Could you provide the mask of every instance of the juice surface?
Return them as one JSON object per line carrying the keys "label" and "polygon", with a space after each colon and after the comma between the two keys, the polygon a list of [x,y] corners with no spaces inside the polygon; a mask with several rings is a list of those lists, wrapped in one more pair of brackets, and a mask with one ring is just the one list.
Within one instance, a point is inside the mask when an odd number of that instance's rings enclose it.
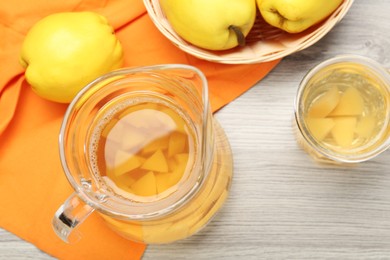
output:
{"label": "juice surface", "polygon": [[102,130],[99,142],[97,154],[99,170],[102,176],[107,176],[117,188],[119,188],[126,192],[141,196],[155,196],[162,193],[177,184],[183,176],[186,170],[193,144],[193,141],[185,120],[176,112],[171,108],[163,104],[155,103],[141,103],[130,106],[116,114],[112,118],[105,126]]}

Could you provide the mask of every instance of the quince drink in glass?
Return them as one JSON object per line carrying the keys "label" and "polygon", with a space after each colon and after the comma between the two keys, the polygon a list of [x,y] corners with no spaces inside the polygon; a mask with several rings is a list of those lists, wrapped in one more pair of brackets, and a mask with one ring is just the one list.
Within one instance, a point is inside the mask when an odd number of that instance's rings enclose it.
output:
{"label": "quince drink in glass", "polygon": [[328,60],[320,64],[310,71],[302,81],[297,94],[295,108],[295,123],[298,141],[309,154],[318,161],[334,163],[357,163],[373,158],[388,148],[390,144],[390,74],[381,65],[370,59],[354,55],[343,55]]}

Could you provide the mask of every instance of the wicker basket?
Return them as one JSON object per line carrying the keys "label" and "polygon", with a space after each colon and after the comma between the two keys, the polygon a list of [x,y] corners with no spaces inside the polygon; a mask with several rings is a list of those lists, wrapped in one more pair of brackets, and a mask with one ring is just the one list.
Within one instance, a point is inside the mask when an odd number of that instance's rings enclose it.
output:
{"label": "wicker basket", "polygon": [[282,31],[265,23],[259,14],[251,33],[247,36],[247,44],[243,47],[237,47],[227,51],[209,51],[195,46],[187,42],[175,33],[162,11],[160,7],[159,0],[143,0],[147,10],[153,22],[160,31],[164,35],[177,46],[184,51],[201,59],[220,63],[233,64],[245,64],[265,62],[275,60],[304,49],[312,45],[318,41],[334,27],[345,15],[351,6],[354,0],[346,0],[326,19],[322,22],[312,27],[301,33],[295,34],[289,34]]}

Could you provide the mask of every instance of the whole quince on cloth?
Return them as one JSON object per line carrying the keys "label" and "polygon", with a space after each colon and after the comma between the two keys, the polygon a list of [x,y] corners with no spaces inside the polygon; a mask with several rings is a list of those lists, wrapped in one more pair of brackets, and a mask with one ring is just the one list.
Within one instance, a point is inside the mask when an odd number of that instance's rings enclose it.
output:
{"label": "whole quince on cloth", "polygon": [[292,33],[298,33],[303,31],[323,20],[333,12],[344,0],[257,0],[257,5],[262,16],[266,22],[287,32]]}
{"label": "whole quince on cloth", "polygon": [[38,95],[49,100],[62,103],[69,103],[83,87],[96,78],[110,71],[121,67],[123,62],[123,52],[122,47],[115,35],[113,29],[108,23],[107,19],[103,16],[94,12],[64,12],[60,13],[55,13],[45,17],[32,26],[27,34],[23,42],[20,57],[20,63],[26,68],[25,75],[27,81]]}
{"label": "whole quince on cloth", "polygon": [[202,48],[210,50],[225,50],[233,48],[239,45],[244,45],[246,36],[254,24],[257,9],[255,0],[164,0],[160,0],[160,5],[170,24],[177,34],[189,43]]}

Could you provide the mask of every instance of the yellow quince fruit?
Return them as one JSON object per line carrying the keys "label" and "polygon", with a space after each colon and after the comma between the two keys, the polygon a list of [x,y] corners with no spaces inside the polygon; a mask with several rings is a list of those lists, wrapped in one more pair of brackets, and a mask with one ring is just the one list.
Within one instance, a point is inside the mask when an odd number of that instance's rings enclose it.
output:
{"label": "yellow quince fruit", "polygon": [[83,87],[96,78],[108,72],[121,67],[123,62],[123,52],[121,44],[115,35],[113,29],[108,23],[107,19],[103,16],[94,12],[63,12],[49,15],[36,23],[29,31],[24,39],[20,56],[20,63],[26,68],[25,75],[27,81],[38,95],[49,100],[62,103],[69,103]]}
{"label": "yellow quince fruit", "polygon": [[292,33],[298,33],[303,31],[323,20],[333,12],[344,0],[257,0],[257,5],[262,16],[266,22],[287,32]]}
{"label": "yellow quince fruit", "polygon": [[241,45],[245,45],[245,38],[254,24],[257,9],[255,0],[232,0],[228,1],[222,0],[198,0],[194,1],[182,0],[160,0],[161,7],[170,24],[177,34],[185,40],[196,46],[210,50],[226,50]]}

